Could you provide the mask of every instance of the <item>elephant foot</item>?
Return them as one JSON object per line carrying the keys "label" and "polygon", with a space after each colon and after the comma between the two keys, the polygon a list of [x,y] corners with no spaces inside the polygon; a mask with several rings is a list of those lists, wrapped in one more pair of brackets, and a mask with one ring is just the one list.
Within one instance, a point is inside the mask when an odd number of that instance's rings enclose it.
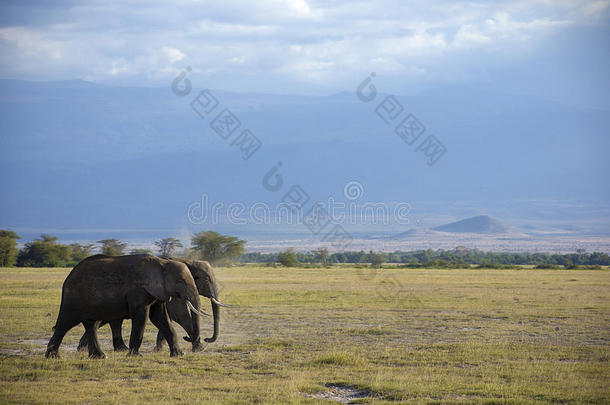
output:
{"label": "elephant foot", "polygon": [[201,344],[201,342],[200,340],[196,340],[198,341],[192,344],[192,351],[195,352],[203,351],[205,348],[205,346]]}
{"label": "elephant foot", "polygon": [[161,351],[163,348],[165,344],[165,340],[163,339],[158,339],[155,346],[154,351]]}
{"label": "elephant foot", "polygon": [[136,356],[140,357],[142,356],[139,352],[138,350],[134,349],[129,349],[127,356]]}
{"label": "elephant foot", "polygon": [[184,353],[178,348],[170,350],[170,357],[182,356]]}
{"label": "elephant foot", "polygon": [[57,350],[47,350],[45,354],[45,358],[59,358],[59,355]]}
{"label": "elephant foot", "polygon": [[205,350],[205,346],[201,344],[197,345],[194,345],[192,348],[192,352],[200,352]]}
{"label": "elephant foot", "polygon": [[106,355],[102,352],[95,352],[97,353],[93,353],[89,354],[89,358],[94,359],[105,359],[106,357]]}
{"label": "elephant foot", "polygon": [[126,351],[130,349],[124,344],[120,345],[118,345],[114,347],[114,351]]}

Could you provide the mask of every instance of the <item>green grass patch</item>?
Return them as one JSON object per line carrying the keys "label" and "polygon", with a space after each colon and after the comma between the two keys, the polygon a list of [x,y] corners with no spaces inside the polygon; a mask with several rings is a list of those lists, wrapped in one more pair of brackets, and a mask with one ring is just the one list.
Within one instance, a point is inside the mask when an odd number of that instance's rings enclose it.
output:
{"label": "green grass patch", "polygon": [[346,352],[331,352],[329,353],[323,354],[317,357],[312,363],[316,365],[322,365],[345,366],[361,366],[365,364],[365,360],[361,357],[355,354]]}

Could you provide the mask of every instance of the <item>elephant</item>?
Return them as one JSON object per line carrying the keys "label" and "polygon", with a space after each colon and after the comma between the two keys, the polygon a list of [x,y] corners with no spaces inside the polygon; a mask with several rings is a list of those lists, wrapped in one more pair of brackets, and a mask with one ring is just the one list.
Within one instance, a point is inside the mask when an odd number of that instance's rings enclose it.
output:
{"label": "elephant", "polygon": [[[214,326],[213,335],[209,338],[204,338],[205,342],[210,343],[216,341],[219,333],[220,311],[220,306],[229,306],[220,302],[218,288],[213,268],[207,261],[183,259],[181,258],[171,258],[167,260],[177,261],[184,264],[188,267],[197,287],[199,294],[210,299],[214,318]],[[173,298],[162,304],[166,309],[170,319],[180,324],[187,333],[188,336],[183,338],[191,343],[193,352],[203,350],[204,346],[201,343],[198,332],[193,331],[193,324],[191,315],[186,308],[185,301],[179,298]],[[122,318],[108,321],[112,329],[113,345],[115,351],[119,351],[127,349],[122,337]],[[164,341],[167,340],[160,329],[157,335],[156,346],[155,350],[161,350]],[[86,330],[78,344],[78,349],[84,349],[88,344],[88,333]],[[105,320],[102,325],[106,323]]]}
{"label": "elephant", "polygon": [[133,321],[129,345],[129,355],[139,355],[146,321],[148,316],[167,339],[171,357],[182,354],[178,344],[175,332],[169,321],[167,312],[162,304],[172,299],[179,299],[189,307],[192,313],[191,319],[194,340],[199,339],[199,315],[203,315],[199,310],[200,304],[198,290],[192,275],[185,264],[177,261],[162,259],[149,255],[134,255],[118,256],[94,255],[83,260],[74,267],[63,283],[60,308],[53,334],[47,346],[45,357],[58,357],[58,350],[66,333],[79,323],[83,323],[88,334],[89,358],[105,358],[97,338],[97,328],[102,320],[115,320],[129,318]]}
{"label": "elephant", "polygon": [[[200,295],[210,299],[212,308],[213,320],[214,323],[212,336],[203,340],[207,343],[212,343],[216,341],[219,335],[220,311],[220,306],[229,307],[220,301],[218,286],[213,269],[209,262],[200,260],[193,260],[178,258],[172,258],[170,259],[176,261],[186,264],[192,275]],[[180,324],[187,333],[188,337],[183,338],[191,342],[193,351],[198,351],[203,349],[199,336],[199,332],[193,330],[192,314],[185,310],[184,302],[180,299],[173,299],[165,304],[169,315],[170,319]],[[164,341],[164,335],[159,331],[157,335],[156,348],[159,351]]]}

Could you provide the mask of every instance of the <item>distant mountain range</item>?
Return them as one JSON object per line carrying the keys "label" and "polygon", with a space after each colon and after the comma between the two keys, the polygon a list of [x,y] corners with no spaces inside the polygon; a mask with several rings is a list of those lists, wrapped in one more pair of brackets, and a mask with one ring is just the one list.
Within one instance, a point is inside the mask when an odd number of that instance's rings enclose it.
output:
{"label": "distant mountain range", "polygon": [[[201,119],[189,105],[200,89],[180,98],[166,88],[113,87],[80,81],[40,82],[0,80],[0,187],[4,196],[0,201],[0,228],[16,229],[27,235],[44,230],[81,230],[103,236],[115,232],[139,230],[144,234],[154,232],[162,235],[212,228],[243,235],[265,228],[259,225],[248,227],[224,223],[196,224],[188,221],[187,209],[206,195],[211,202],[277,205],[292,186],[298,185],[309,194],[310,200],[354,202],[343,195],[346,182],[359,181],[364,191],[356,203],[375,202],[388,203],[409,202],[413,215],[421,217],[429,229],[443,223],[442,218],[468,216],[481,211],[497,213],[501,205],[520,206],[513,220],[525,216],[551,224],[558,221],[597,232],[610,232],[607,210],[610,200],[610,190],[607,184],[610,117],[609,111],[577,109],[534,97],[501,93],[477,86],[447,86],[416,95],[396,96],[404,109],[398,120],[412,114],[448,148],[446,154],[431,168],[417,145],[408,145],[394,132],[395,122],[387,124],[375,113],[383,94],[371,103],[361,102],[352,91],[325,97],[233,93],[211,90],[222,108],[228,108],[242,122],[238,131],[247,128],[262,141],[262,148],[248,160],[243,160],[234,138],[225,141],[210,128],[211,118]],[[262,177],[280,161],[284,189],[272,193],[262,186]],[[444,230],[475,227],[499,229],[491,219],[454,225]],[[568,208],[562,201],[586,202],[587,210]]]}

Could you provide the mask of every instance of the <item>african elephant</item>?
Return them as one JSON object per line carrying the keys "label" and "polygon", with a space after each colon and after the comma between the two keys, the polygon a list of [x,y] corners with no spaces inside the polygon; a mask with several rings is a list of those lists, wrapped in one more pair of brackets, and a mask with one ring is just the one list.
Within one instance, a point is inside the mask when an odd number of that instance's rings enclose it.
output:
{"label": "african elephant", "polygon": [[[214,329],[212,337],[204,339],[208,343],[216,341],[219,333],[220,311],[220,306],[227,306],[219,301],[219,294],[216,280],[212,266],[207,261],[183,259],[179,258],[172,258],[168,260],[177,261],[186,265],[190,271],[198,290],[199,294],[210,299],[214,318]],[[174,298],[162,304],[166,308],[170,319],[180,324],[189,336],[183,339],[192,342],[192,351],[198,351],[203,349],[198,332],[194,331],[192,319],[191,315],[186,308],[185,301],[179,298]],[[122,319],[116,319],[109,322],[112,330],[113,342],[114,351],[124,350],[127,348],[122,337]],[[156,350],[160,350],[166,338],[160,329],[157,335]],[[88,333],[86,330],[79,343],[79,349],[84,348],[88,343]]]}
{"label": "african elephant", "polygon": [[132,327],[129,345],[129,355],[138,355],[142,341],[146,320],[148,316],[168,340],[171,356],[182,354],[179,348],[175,333],[162,304],[170,299],[181,299],[193,312],[191,317],[194,340],[199,339],[199,296],[195,282],[188,268],[183,263],[158,258],[148,255],[111,256],[96,255],[85,259],[76,265],[65,280],[62,289],[62,299],[54,333],[47,346],[46,357],[58,357],[58,350],[63,338],[68,331],[79,323],[83,323],[89,336],[88,345],[90,358],[104,358],[97,337],[97,327],[100,320],[132,319]]}
{"label": "african elephant", "polygon": [[[177,258],[172,258],[171,260],[179,261],[187,266],[192,275],[200,295],[210,299],[214,321],[213,335],[209,338],[204,339],[208,344],[216,341],[219,333],[220,313],[220,306],[226,306],[220,302],[218,287],[212,266],[206,261]],[[199,333],[193,330],[193,324],[191,320],[192,315],[185,309],[183,300],[179,299],[173,299],[165,304],[169,315],[170,319],[180,324],[189,336],[184,339],[191,342],[193,351],[203,350],[199,337]],[[164,340],[164,335],[159,331],[157,335],[156,350],[160,349]]]}

